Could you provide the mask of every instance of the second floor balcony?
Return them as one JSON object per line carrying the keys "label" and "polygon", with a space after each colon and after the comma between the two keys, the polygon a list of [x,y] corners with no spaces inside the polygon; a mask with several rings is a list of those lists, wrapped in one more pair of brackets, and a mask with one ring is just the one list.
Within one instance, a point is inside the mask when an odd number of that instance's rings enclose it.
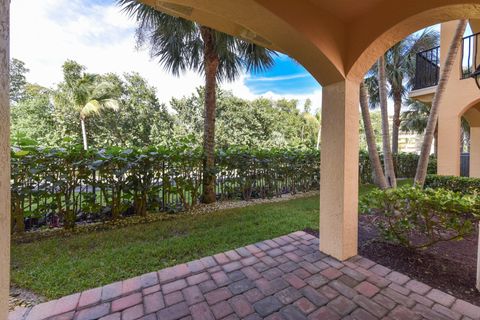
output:
{"label": "second floor balcony", "polygon": [[[417,52],[415,64],[416,66],[412,92],[411,91],[410,97],[414,98],[428,94],[433,94],[438,83],[440,75],[440,46],[438,46],[418,53]],[[461,58],[459,63],[460,75],[460,79],[467,79],[471,77],[473,73],[478,70],[480,63],[480,58],[478,48],[480,33],[476,33],[465,37],[463,39],[459,54]]]}

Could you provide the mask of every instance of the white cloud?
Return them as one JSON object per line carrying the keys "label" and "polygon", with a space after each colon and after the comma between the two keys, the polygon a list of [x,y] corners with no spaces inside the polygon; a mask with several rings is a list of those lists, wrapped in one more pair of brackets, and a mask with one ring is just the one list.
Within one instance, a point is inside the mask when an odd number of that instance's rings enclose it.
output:
{"label": "white cloud", "polygon": [[253,82],[258,81],[258,82],[275,81],[283,81],[288,80],[299,79],[304,78],[311,77],[311,75],[307,73],[302,73],[304,74],[296,74],[283,76],[265,77],[258,77],[254,78],[252,77],[248,77],[248,80]]}
{"label": "white cloud", "polygon": [[[61,66],[66,59],[73,59],[86,66],[89,72],[100,73],[112,72],[119,73],[137,71],[157,88],[160,101],[167,102],[173,97],[178,97],[192,93],[196,87],[203,84],[203,77],[193,72],[187,72],[179,77],[172,76],[157,63],[150,59],[148,52],[135,50],[135,23],[119,10],[112,0],[112,5],[100,5],[82,0],[11,0],[11,56],[24,61],[29,69],[28,80],[46,86],[53,86],[62,80]],[[223,84],[225,88],[231,90],[240,97],[251,99],[258,97],[244,83],[246,76],[242,75],[236,82]],[[302,101],[310,97],[316,106],[321,104],[321,90],[310,95],[278,95],[271,93],[261,95],[274,99],[282,97]]]}
{"label": "white cloud", "polygon": [[240,77],[239,81],[236,81],[232,83],[228,83],[221,85],[224,89],[232,91],[235,95],[247,99],[254,99],[259,97],[263,97],[275,100],[284,98],[287,99],[293,99],[298,101],[298,106],[301,110],[307,98],[311,100],[313,109],[314,110],[321,108],[322,102],[322,90],[320,89],[308,94],[281,94],[275,93],[270,91],[260,95],[253,93],[245,84],[245,79],[249,76],[244,74]]}

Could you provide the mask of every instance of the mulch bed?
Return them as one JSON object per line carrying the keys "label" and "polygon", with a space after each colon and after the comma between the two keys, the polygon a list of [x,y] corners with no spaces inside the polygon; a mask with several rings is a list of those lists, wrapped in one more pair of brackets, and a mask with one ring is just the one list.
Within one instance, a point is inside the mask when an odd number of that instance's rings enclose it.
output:
{"label": "mulch bed", "polygon": [[[388,243],[381,240],[376,229],[370,222],[369,217],[361,216],[359,220],[359,254],[389,268],[407,275],[431,286],[474,304],[480,307],[480,293],[475,289],[476,277],[477,249],[478,230],[473,235],[462,240],[439,243],[425,250],[417,251],[393,244]],[[318,237],[318,230],[306,229],[304,231]]]}

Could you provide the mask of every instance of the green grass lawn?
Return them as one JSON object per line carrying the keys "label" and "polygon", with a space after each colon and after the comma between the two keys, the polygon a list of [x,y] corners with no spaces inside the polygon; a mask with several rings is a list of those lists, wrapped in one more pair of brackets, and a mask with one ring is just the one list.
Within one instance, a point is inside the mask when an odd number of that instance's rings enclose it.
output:
{"label": "green grass lawn", "polygon": [[[319,196],[305,198],[269,204],[261,204],[243,208],[231,209],[200,215],[182,215],[175,219],[126,227],[121,229],[77,235],[71,237],[44,240],[33,243],[12,245],[12,283],[17,286],[31,290],[48,298],[54,298],[128,278],[199,258],[307,228],[319,229]],[[360,194],[368,192],[372,187],[361,187]]]}

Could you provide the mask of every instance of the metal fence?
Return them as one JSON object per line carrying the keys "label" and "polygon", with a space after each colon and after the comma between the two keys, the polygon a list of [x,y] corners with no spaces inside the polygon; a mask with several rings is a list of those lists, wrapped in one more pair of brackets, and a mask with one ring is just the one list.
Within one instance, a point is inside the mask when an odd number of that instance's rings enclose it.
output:
{"label": "metal fence", "polygon": [[469,172],[470,162],[470,153],[461,153],[460,162],[460,175],[463,177],[468,177],[470,176]]}
{"label": "metal fence", "polygon": [[[38,165],[39,161],[23,162],[14,158],[12,169],[14,178],[12,184],[12,226],[14,231],[32,230],[42,227],[58,227],[65,226],[68,219],[72,220],[72,224],[85,223],[138,214],[139,201],[144,201],[141,205],[151,212],[169,212],[173,213],[190,209],[199,202],[202,192],[202,159],[194,157],[186,161],[181,160],[159,161],[147,166],[104,165],[103,169],[94,171],[87,164],[69,163],[72,167],[62,173],[57,173],[58,165]],[[264,198],[279,197],[284,194],[308,191],[319,187],[318,153],[299,152],[294,154],[292,159],[283,156],[258,158],[252,155],[246,155],[241,158],[224,157],[216,164],[216,192],[218,200]],[[49,162],[58,161],[50,157]]]}

